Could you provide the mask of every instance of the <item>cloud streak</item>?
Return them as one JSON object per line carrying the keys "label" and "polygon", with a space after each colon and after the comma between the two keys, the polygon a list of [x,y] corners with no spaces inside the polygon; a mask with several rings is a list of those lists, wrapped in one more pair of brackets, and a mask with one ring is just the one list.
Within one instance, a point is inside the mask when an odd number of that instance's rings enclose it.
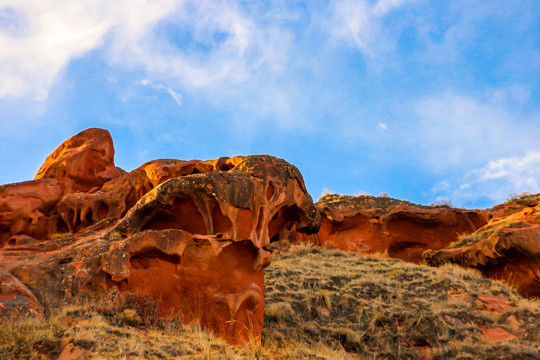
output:
{"label": "cloud streak", "polygon": [[413,114],[418,120],[412,123],[407,123],[409,131],[416,141],[416,145],[422,150],[421,154],[426,164],[436,171],[463,166],[465,160],[472,167],[479,166],[494,158],[521,153],[533,149],[539,149],[537,135],[540,131],[540,125],[535,119],[540,118],[538,113],[530,115],[522,114],[520,110],[523,106],[514,103],[516,95],[520,99],[527,98],[526,91],[522,89],[510,88],[506,89],[498,89],[476,96],[467,96],[451,92],[420,98],[412,103]]}
{"label": "cloud streak", "polygon": [[159,90],[163,90],[167,92],[171,97],[178,105],[182,105],[183,96],[179,93],[170,88],[165,86],[162,84],[155,84],[149,80],[148,79],[144,79],[140,81],[140,84],[144,86],[149,86],[154,89]]}

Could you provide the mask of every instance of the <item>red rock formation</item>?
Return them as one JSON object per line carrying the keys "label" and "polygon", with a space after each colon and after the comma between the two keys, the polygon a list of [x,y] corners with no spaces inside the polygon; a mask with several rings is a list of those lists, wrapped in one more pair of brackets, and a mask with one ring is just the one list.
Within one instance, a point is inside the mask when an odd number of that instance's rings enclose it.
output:
{"label": "red rock formation", "polygon": [[238,157],[232,159],[224,158],[208,161],[200,161],[196,160],[188,161],[169,159],[156,160],[148,162],[131,172],[116,178],[104,184],[100,190],[83,193],[75,193],[65,196],[58,205],[58,211],[69,232],[75,232],[105,218],[121,217],[143,196],[149,191],[158,185],[169,179],[194,174],[204,174],[217,171],[227,171],[234,167],[234,162],[239,162],[242,158]]}
{"label": "red rock formation", "polygon": [[112,139],[108,131],[101,129],[91,128],[81,132],[65,141],[49,155],[35,176],[34,180],[49,178],[57,179],[66,193],[77,191],[87,191],[100,186],[107,181],[120,175],[122,171],[114,166],[114,149]]}
{"label": "red rock formation", "polygon": [[[0,312],[5,318],[15,313],[11,309],[23,302],[36,313],[82,296],[102,297],[116,290],[120,297],[133,293],[153,298],[159,305],[160,316],[178,316],[186,323],[197,322],[232,343],[250,344],[258,342],[262,331],[264,298],[263,269],[270,263],[271,255],[265,248],[274,240],[278,240],[283,228],[295,228],[310,233],[318,231],[320,218],[305,187],[299,170],[280,159],[261,155],[202,161],[159,160],[147,163],[132,172],[115,177],[101,186],[102,175],[93,178],[96,182],[92,183],[90,174],[102,174],[113,167],[102,166],[102,171],[91,172],[78,166],[67,178],[58,175],[61,171],[44,170],[40,173],[59,177],[12,185],[18,190],[5,190],[16,199],[30,196],[23,186],[54,186],[50,200],[41,194],[31,207],[20,206],[19,213],[12,211],[0,223],[9,225],[9,237],[0,250],[0,267],[3,295],[0,299]],[[31,233],[33,228],[16,225],[20,215],[27,222],[34,217],[38,219],[45,208],[52,228],[71,232],[62,236],[51,236],[52,230]],[[53,159],[69,159],[50,163],[49,169],[58,169],[78,158],[90,165],[98,163],[71,150],[76,147],[85,151],[93,146],[67,141],[70,156],[63,156],[60,150],[55,151]],[[97,185],[86,192],[69,193],[63,196],[62,188],[71,189]],[[113,151],[99,153],[105,157]],[[64,181],[72,185],[58,185]]]}
{"label": "red rock formation", "polygon": [[42,179],[38,180],[0,186],[0,249],[12,236],[26,234],[38,239],[42,239],[56,232],[57,224],[57,219],[55,216],[55,206],[62,196],[63,192],[59,183],[56,179]]}
{"label": "red rock formation", "polygon": [[453,262],[462,265],[479,269],[483,275],[489,278],[502,280],[516,288],[518,292],[527,297],[540,297],[540,196],[537,195],[496,206],[490,211],[495,217],[486,225],[469,236],[462,239],[449,248],[436,251],[426,251],[423,255],[427,263],[431,265],[437,265],[448,262]]}
{"label": "red rock formation", "polygon": [[56,233],[64,231],[66,227],[60,218],[56,204],[67,194],[73,192],[88,191],[92,192],[98,190],[101,185],[112,178],[119,176],[124,172],[114,166],[114,150],[111,136],[106,130],[98,129],[87,129],[65,141],[52,153],[48,157],[38,172],[34,180],[21,183],[0,186],[0,247],[14,235],[28,235],[36,239],[43,240]]}
{"label": "red rock formation", "polygon": [[367,196],[350,196],[328,195],[317,201],[316,207],[322,216],[321,226],[318,234],[303,238],[319,245],[332,244],[341,250],[365,254],[378,253],[416,263],[422,262],[422,253],[428,249],[442,249],[457,239],[459,234],[472,232],[486,223],[485,215],[476,210],[470,210],[431,206],[420,206],[407,202],[384,197],[378,198]]}
{"label": "red rock formation", "polygon": [[0,318],[7,319],[20,319],[33,316],[42,317],[43,315],[43,309],[39,302],[31,291],[17,278],[11,274],[0,269]]}

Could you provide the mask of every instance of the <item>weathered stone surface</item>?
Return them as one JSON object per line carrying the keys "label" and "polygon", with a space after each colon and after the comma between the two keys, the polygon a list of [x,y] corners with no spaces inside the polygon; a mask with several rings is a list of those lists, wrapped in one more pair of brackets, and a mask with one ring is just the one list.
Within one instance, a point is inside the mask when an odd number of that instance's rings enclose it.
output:
{"label": "weathered stone surface", "polygon": [[[132,172],[115,176],[101,186],[98,180],[90,190],[66,193],[59,171],[39,171],[57,179],[39,179],[28,183],[9,185],[5,192],[15,199],[31,197],[25,187],[50,186],[50,199],[41,195],[29,207],[19,206],[19,214],[12,210],[0,223],[9,225],[0,250],[0,271],[17,284],[0,299],[5,313],[22,301],[21,294],[29,305],[47,310],[67,301],[73,301],[86,296],[98,298],[117,292],[120,297],[133,293],[154,298],[162,317],[178,316],[186,323],[197,322],[232,343],[251,344],[259,342],[262,330],[264,298],[263,269],[271,262],[271,255],[266,249],[271,241],[278,240],[284,229],[294,228],[310,233],[318,231],[320,218],[305,187],[299,170],[283,160],[264,155],[202,161],[156,160],[145,164]],[[17,217],[24,212],[27,224],[34,215],[38,220],[45,209],[51,229],[42,232],[17,224]],[[71,176],[72,188],[92,183],[83,176]],[[96,164],[72,151],[68,163],[81,158],[88,164]],[[84,143],[73,142],[81,149],[88,149]],[[90,174],[78,167],[77,174]],[[75,144],[65,146],[73,150]],[[67,232],[52,236],[53,232]],[[62,167],[53,165],[49,169]]]}
{"label": "weathered stone surface", "polygon": [[17,235],[28,235],[38,239],[43,239],[56,232],[57,228],[57,215],[55,210],[55,206],[62,196],[63,192],[61,187],[56,179],[42,179],[38,180],[0,186],[0,248],[9,241],[12,236]]}
{"label": "weathered stone surface", "polygon": [[342,250],[365,254],[378,253],[408,261],[418,263],[422,261],[422,253],[428,249],[440,249],[446,247],[452,242],[457,240],[459,234],[473,232],[487,222],[486,215],[479,211],[452,208],[441,206],[422,206],[386,197],[328,195],[316,202],[316,207],[322,216],[321,226],[318,234],[309,236],[299,236],[304,239],[319,245],[331,244]]}
{"label": "weathered stone surface", "polygon": [[450,262],[479,269],[483,275],[489,278],[502,280],[513,286],[523,295],[529,297],[540,297],[540,196],[529,196],[524,203],[523,199],[499,205],[490,210],[493,217],[488,224],[448,248],[435,251],[426,251],[423,255],[428,264],[435,265]]}
{"label": "weathered stone surface", "polygon": [[107,181],[121,174],[121,170],[115,167],[114,162],[114,149],[111,136],[107,130],[91,128],[81,132],[65,141],[49,155],[35,176],[34,180],[49,178],[57,179],[66,193],[76,191],[87,191],[100,186]]}
{"label": "weathered stone surface", "polygon": [[108,131],[100,129],[87,129],[63,142],[60,146],[49,155],[32,181],[0,186],[0,248],[13,236],[28,235],[39,240],[44,240],[56,233],[65,231],[66,226],[60,218],[57,205],[64,196],[74,192],[73,197],[80,198],[83,191],[94,192],[100,188],[106,181],[119,176],[124,172],[114,166],[114,150],[111,137]]}
{"label": "weathered stone surface", "polygon": [[0,269],[0,318],[14,320],[31,316],[43,317],[43,311],[42,307],[32,292],[17,278],[11,274]]}

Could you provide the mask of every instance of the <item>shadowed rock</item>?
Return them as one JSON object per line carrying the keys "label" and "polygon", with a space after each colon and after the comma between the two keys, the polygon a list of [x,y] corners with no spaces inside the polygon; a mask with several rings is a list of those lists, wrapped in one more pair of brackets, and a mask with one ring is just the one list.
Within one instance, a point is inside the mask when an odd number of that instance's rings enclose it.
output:
{"label": "shadowed rock", "polygon": [[[157,160],[145,164],[130,173],[119,174],[103,184],[84,191],[65,194],[67,186],[59,185],[63,178],[35,180],[27,183],[10,185],[18,188],[9,192],[14,199],[29,196],[24,187],[53,186],[50,199],[41,194],[23,219],[40,218],[39,212],[46,208],[51,229],[39,232],[23,226],[14,231],[17,218],[14,213],[1,221],[10,229],[0,251],[0,269],[3,289],[14,289],[9,296],[0,297],[3,318],[12,318],[15,313],[9,310],[22,301],[39,314],[64,302],[86,297],[98,298],[117,293],[120,298],[132,293],[153,298],[162,317],[178,316],[186,323],[196,322],[232,343],[254,344],[260,341],[263,321],[264,293],[263,269],[270,264],[271,255],[265,248],[273,241],[278,240],[284,229],[296,228],[309,233],[317,232],[320,218],[305,187],[299,170],[283,160],[262,155],[203,161]],[[88,159],[77,155],[71,146],[69,159]],[[54,159],[63,158],[62,152],[56,149]],[[87,145],[76,142],[79,149],[88,149]],[[24,206],[20,206],[19,215],[24,213]],[[79,174],[89,174],[83,168]],[[45,170],[39,173],[50,174]]]}

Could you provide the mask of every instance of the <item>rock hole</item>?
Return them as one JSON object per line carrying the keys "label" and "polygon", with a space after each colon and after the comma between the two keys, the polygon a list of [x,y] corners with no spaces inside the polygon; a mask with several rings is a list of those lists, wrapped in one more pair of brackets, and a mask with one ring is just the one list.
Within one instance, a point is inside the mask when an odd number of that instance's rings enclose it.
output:
{"label": "rock hole", "polygon": [[92,209],[89,209],[85,217],[85,218],[84,222],[86,226],[89,226],[93,224],[93,214]]}
{"label": "rock hole", "polygon": [[109,209],[107,205],[102,202],[99,205],[97,210],[96,213],[98,219],[101,220],[106,218],[109,212]]}
{"label": "rock hole", "polygon": [[213,228],[214,234],[218,234],[222,236],[223,233],[229,232],[232,228],[232,223],[230,219],[223,214],[219,205],[216,201],[213,205],[211,213],[213,224]]}
{"label": "rock hole", "polygon": [[273,186],[272,182],[269,182],[267,187],[266,190],[266,199],[269,200],[273,197],[275,191],[275,187]]}
{"label": "rock hole", "polygon": [[74,260],[73,259],[72,257],[66,257],[68,258],[64,258],[57,261],[58,265],[62,265],[65,264],[70,263]]}
{"label": "rock hole", "polygon": [[274,238],[284,226],[286,224],[290,222],[295,222],[299,221],[299,216],[300,212],[296,204],[288,207],[282,207],[274,216],[268,225],[268,230],[270,239]]}
{"label": "rock hole", "polygon": [[259,213],[256,228],[256,233],[259,234],[260,234],[263,224],[263,212],[261,208],[259,211]]}

